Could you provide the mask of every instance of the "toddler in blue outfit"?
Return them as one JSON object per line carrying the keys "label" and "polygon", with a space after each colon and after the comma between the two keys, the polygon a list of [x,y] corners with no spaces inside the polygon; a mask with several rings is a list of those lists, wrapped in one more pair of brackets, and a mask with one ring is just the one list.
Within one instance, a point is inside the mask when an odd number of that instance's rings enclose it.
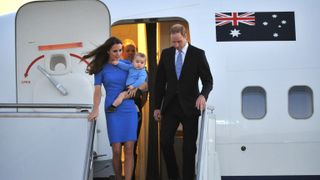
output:
{"label": "toddler in blue outfit", "polygon": [[[112,64],[117,66],[122,69],[128,71],[128,76],[126,82],[126,86],[127,86],[126,90],[120,93],[113,103],[108,109],[107,112],[114,112],[116,109],[122,102],[126,97],[127,99],[128,90],[132,89],[137,88],[143,84],[146,80],[147,76],[146,69],[145,71],[146,58],[145,54],[141,53],[136,53],[132,62],[132,64],[128,64],[120,61],[113,61]],[[138,88],[137,93],[139,93],[140,92]]]}

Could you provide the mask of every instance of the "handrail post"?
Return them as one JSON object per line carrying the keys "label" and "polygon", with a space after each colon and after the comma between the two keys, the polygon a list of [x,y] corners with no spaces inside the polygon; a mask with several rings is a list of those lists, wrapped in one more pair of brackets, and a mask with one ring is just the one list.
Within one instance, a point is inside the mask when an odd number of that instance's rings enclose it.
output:
{"label": "handrail post", "polygon": [[87,152],[85,160],[84,176],[84,180],[89,180],[90,176],[90,171],[92,170],[93,166],[93,158],[94,160],[93,153],[94,139],[96,124],[96,120],[94,120],[94,121],[90,123],[90,127],[89,136],[87,147]]}
{"label": "handrail post", "polygon": [[[199,144],[197,162],[197,174],[196,179],[199,180],[207,180],[208,176],[207,168],[208,165],[207,158],[209,154],[208,151],[209,148],[206,141],[208,140],[209,129],[208,129],[211,122],[208,121],[210,118],[213,112],[214,108],[213,106],[210,106],[206,107],[206,110],[201,111],[201,119],[200,132],[198,144]],[[214,135],[215,133],[215,125],[214,127]],[[212,122],[215,123],[215,122],[216,121]]]}
{"label": "handrail post", "polygon": [[205,128],[205,110],[204,110],[202,111],[201,112],[201,122],[200,129],[199,146],[198,153],[197,170],[197,180],[200,180],[202,175],[203,163],[203,157],[205,142],[204,142],[206,137],[203,137],[206,135]]}

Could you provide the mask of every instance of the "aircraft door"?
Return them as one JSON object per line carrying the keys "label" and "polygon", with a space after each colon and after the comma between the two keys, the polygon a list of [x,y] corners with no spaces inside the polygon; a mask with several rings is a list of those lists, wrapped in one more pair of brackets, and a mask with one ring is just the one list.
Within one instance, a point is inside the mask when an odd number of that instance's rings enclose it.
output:
{"label": "aircraft door", "polygon": [[85,71],[88,61],[80,61],[83,55],[104,42],[110,34],[110,19],[108,10],[105,5],[98,1],[51,1],[47,2],[35,2],[29,3],[21,7],[17,13],[16,24],[17,86],[17,99],[18,103],[47,103],[70,104],[92,104],[92,96],[93,92],[92,77],[87,75]]}
{"label": "aircraft door", "polygon": [[[110,35],[110,15],[106,5],[99,1],[38,1],[25,4],[19,9],[16,15],[16,68],[17,90],[17,103],[48,104],[58,104],[63,106],[73,104],[92,104],[93,100],[93,76],[89,76],[85,71],[90,60],[82,60],[82,56],[102,44]],[[112,153],[106,133],[106,121],[104,115],[104,91],[100,107],[100,115],[97,124],[97,133],[95,137],[95,150],[99,156],[103,153],[105,159],[111,159]],[[23,109],[18,111],[54,111],[51,109]],[[74,111],[74,109],[66,108],[58,111]]]}

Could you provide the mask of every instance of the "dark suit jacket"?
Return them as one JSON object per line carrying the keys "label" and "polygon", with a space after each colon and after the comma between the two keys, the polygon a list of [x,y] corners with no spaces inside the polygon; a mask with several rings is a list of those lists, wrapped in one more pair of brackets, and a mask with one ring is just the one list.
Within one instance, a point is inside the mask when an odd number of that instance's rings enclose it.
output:
{"label": "dark suit jacket", "polygon": [[[161,56],[157,71],[155,87],[155,109],[161,109],[162,114],[166,113],[166,109],[173,98],[177,95],[179,99],[181,106],[183,110],[186,115],[200,115],[200,111],[196,109],[195,105],[197,97],[201,94],[207,99],[209,94],[212,89],[213,84],[213,80],[207,60],[204,51],[189,44],[185,57],[180,76],[179,80],[177,79],[175,69],[175,53],[176,49],[173,47],[168,48],[163,50]],[[203,86],[201,92],[199,92],[198,82],[200,77]]]}

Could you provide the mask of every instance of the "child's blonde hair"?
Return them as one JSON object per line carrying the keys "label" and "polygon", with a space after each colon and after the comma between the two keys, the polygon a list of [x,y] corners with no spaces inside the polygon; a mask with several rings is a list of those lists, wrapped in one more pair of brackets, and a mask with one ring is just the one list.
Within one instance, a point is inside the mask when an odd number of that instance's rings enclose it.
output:
{"label": "child's blonde hair", "polygon": [[137,57],[145,58],[144,59],[146,63],[146,55],[144,53],[138,52],[137,52],[134,57],[134,59]]}

